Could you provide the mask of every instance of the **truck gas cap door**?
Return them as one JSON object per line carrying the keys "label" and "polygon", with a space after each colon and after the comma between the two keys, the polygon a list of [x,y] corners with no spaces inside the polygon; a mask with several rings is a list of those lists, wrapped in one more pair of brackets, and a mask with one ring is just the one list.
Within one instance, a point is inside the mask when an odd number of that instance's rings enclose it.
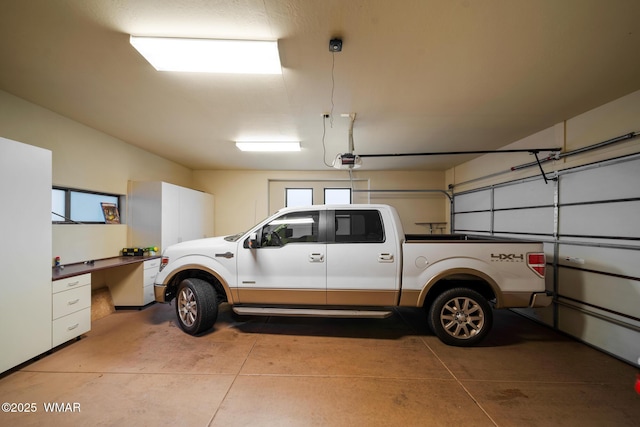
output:
{"label": "truck gas cap door", "polygon": [[324,254],[322,253],[311,253],[309,256],[309,261],[312,262],[324,262]]}

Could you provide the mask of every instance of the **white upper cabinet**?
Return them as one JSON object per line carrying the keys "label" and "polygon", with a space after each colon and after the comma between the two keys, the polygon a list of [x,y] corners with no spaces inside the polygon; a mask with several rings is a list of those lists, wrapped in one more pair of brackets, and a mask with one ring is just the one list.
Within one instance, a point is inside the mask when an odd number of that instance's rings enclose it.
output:
{"label": "white upper cabinet", "polygon": [[163,182],[139,182],[135,181],[130,183],[128,217],[130,239],[130,245],[134,247],[143,247],[158,246],[161,250],[172,244],[207,237],[213,237],[213,208],[214,200],[213,195]]}

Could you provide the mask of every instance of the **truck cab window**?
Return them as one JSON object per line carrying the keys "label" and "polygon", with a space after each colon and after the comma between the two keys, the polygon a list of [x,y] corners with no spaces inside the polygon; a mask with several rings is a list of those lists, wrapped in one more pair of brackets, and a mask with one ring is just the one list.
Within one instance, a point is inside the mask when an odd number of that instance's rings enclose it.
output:
{"label": "truck cab window", "polygon": [[383,243],[385,239],[382,222],[380,214],[377,210],[345,210],[345,211],[335,211],[335,238],[336,242],[345,243]]}
{"label": "truck cab window", "polygon": [[319,230],[319,211],[310,211],[308,212],[299,212],[286,214],[272,221],[263,228],[261,238],[261,246],[282,246],[293,243],[299,243],[318,242]]}

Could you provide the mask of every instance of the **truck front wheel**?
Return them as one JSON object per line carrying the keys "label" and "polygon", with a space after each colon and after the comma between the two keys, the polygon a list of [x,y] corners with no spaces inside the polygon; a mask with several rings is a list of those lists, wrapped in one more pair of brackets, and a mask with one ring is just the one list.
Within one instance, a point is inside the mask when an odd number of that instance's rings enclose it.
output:
{"label": "truck front wheel", "polygon": [[466,288],[455,288],[445,291],[436,298],[429,309],[428,316],[429,326],[442,342],[449,345],[466,347],[475,345],[485,338],[492,326],[493,314],[490,306],[484,297],[474,290]]}
{"label": "truck front wheel", "polygon": [[217,319],[218,309],[216,292],[213,286],[203,280],[195,278],[188,278],[181,281],[179,286],[176,298],[176,311],[179,324],[182,330],[192,335],[196,335],[211,328]]}

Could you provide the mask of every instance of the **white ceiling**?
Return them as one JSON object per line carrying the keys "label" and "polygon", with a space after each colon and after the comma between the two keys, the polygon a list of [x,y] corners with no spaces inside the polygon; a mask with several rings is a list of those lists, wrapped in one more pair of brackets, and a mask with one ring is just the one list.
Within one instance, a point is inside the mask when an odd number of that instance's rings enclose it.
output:
{"label": "white ceiling", "polygon": [[[193,169],[240,169],[323,170],[323,113],[333,112],[333,120],[326,120],[326,160],[330,163],[336,154],[348,151],[348,121],[341,113],[358,113],[354,126],[355,153],[363,154],[496,149],[634,91],[640,89],[640,0],[131,0],[1,0],[0,5],[0,89]],[[156,72],[129,43],[129,34],[207,38],[278,39],[283,75],[227,75]],[[439,156],[365,159],[364,169],[444,169],[470,157]],[[260,154],[242,153],[235,148],[235,139],[300,139],[303,149],[300,153]],[[344,40],[343,52],[332,54],[328,48],[329,40],[337,35]]]}

